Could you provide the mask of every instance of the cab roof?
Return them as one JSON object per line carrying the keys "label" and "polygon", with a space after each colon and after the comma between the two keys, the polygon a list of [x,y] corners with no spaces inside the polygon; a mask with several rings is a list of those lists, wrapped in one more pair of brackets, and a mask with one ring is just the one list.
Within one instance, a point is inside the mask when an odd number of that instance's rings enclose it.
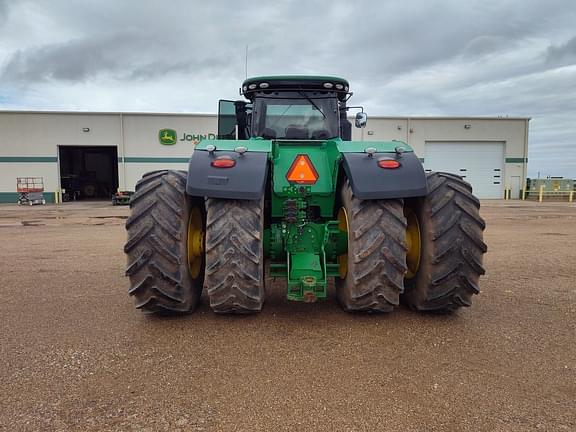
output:
{"label": "cab roof", "polygon": [[245,80],[242,85],[241,91],[247,98],[252,99],[256,92],[269,91],[283,91],[306,90],[331,91],[335,92],[340,100],[344,100],[349,92],[349,82],[341,77],[327,76],[299,75],[281,75],[277,76],[266,76],[252,77]]}

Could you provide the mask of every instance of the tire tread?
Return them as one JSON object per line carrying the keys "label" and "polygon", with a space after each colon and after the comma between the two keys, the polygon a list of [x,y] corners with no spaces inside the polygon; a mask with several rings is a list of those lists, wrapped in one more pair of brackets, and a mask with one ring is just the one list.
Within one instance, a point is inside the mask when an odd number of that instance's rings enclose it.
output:
{"label": "tire tread", "polygon": [[349,182],[347,181],[342,186],[341,195],[348,214],[350,231],[349,235],[348,274],[345,279],[337,278],[337,291],[340,304],[347,312],[391,312],[399,303],[399,297],[403,290],[403,280],[406,269],[406,246],[404,242],[406,222],[403,212],[403,201],[398,199],[388,200],[360,200],[354,197]]}
{"label": "tire tread", "polygon": [[184,209],[188,202],[185,190],[187,176],[186,172],[163,170],[145,174],[136,185],[136,190],[130,201],[131,214],[126,222],[128,238],[124,248],[128,261],[125,273],[130,279],[129,294],[134,297],[136,307],[146,313],[169,314],[190,312],[198,305],[202,286],[190,278],[185,241],[187,241],[187,213]]}
{"label": "tire tread", "polygon": [[262,309],[264,298],[264,286],[262,230],[263,209],[261,201],[241,200],[206,199],[207,216],[206,249],[206,272],[205,285],[213,311],[217,313],[227,313],[242,314],[258,312]]}
{"label": "tire tread", "polygon": [[479,212],[480,202],[472,193],[472,186],[458,176],[450,173],[434,172],[427,174],[429,193],[423,201],[420,217],[429,218],[424,224],[429,227],[422,235],[430,244],[422,246],[422,253],[428,256],[421,258],[430,264],[422,264],[414,281],[407,281],[407,289],[404,297],[410,307],[417,310],[441,313],[450,313],[461,307],[471,305],[473,295],[479,293],[478,283],[479,277],[486,273],[482,264],[483,255],[488,249],[483,240],[483,231],[486,225]]}

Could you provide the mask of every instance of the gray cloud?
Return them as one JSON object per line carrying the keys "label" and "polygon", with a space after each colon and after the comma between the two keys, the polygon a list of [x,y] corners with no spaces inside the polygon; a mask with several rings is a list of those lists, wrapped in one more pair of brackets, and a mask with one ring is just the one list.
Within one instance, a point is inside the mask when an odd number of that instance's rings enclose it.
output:
{"label": "gray cloud", "polygon": [[126,65],[134,66],[134,62],[138,60],[136,54],[143,42],[139,35],[133,34],[112,34],[98,40],[90,39],[77,39],[68,41],[64,43],[16,51],[4,67],[1,78],[5,80],[23,82],[40,82],[48,80],[77,81],[83,81],[103,72],[108,72],[120,70]]}
{"label": "gray cloud", "polygon": [[188,74],[202,70],[213,70],[226,67],[228,63],[227,55],[216,50],[209,56],[193,52],[174,54],[164,41],[156,39],[141,31],[125,31],[94,38],[75,39],[63,43],[16,51],[5,65],[0,76],[0,79],[12,82],[38,82],[51,81],[82,82],[103,75],[107,75],[112,78],[128,81],[135,80],[147,80],[174,74]]}
{"label": "gray cloud", "polygon": [[547,62],[554,64],[576,64],[576,36],[571,38],[571,39],[564,43],[559,45],[553,45],[548,48],[547,55]]}
{"label": "gray cloud", "polygon": [[7,18],[9,7],[8,2],[9,4],[10,0],[0,0],[0,23]]}
{"label": "gray cloud", "polygon": [[506,47],[508,41],[509,40],[501,36],[486,35],[482,35],[472,39],[463,49],[463,55],[472,58],[482,57],[488,55],[501,51]]}

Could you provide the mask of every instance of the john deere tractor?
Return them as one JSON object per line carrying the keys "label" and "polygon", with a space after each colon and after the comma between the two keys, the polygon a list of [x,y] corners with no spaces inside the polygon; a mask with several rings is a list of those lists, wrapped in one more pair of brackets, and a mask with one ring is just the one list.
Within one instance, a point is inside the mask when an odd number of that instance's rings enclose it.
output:
{"label": "john deere tractor", "polygon": [[[427,173],[411,147],[403,141],[352,141],[348,111],[362,108],[346,106],[351,94],[348,82],[342,78],[318,76],[270,76],[245,79],[240,91],[246,100],[219,102],[218,139],[201,141],[191,156],[188,172],[167,170],[146,173],[138,183],[130,202],[131,214],[126,223],[128,239],[124,249],[128,257],[129,294],[135,298],[136,307],[148,313],[187,313],[196,309],[204,289],[212,309],[218,313],[251,313],[260,311],[265,301],[266,279],[284,280],[288,300],[310,302],[327,298],[329,281],[334,277],[337,298],[343,309],[352,312],[390,312],[402,301],[416,311],[451,312],[462,306],[470,306],[473,294],[479,293],[478,278],[484,273],[482,258],[487,249],[483,239],[484,222],[479,213],[480,202],[472,193],[472,187],[458,176],[446,173]],[[363,128],[368,120],[363,110],[356,113],[355,126]]]}

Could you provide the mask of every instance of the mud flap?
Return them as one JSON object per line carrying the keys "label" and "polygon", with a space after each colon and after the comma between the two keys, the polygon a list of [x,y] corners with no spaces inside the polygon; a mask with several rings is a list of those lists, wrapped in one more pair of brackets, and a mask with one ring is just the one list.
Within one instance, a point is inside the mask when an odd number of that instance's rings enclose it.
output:
{"label": "mud flap", "polygon": [[[189,195],[203,197],[248,200],[255,200],[260,198],[263,194],[268,171],[268,153],[262,152],[247,152],[242,154],[232,151],[220,151],[210,152],[203,150],[196,150],[190,158],[186,190]],[[214,168],[210,163],[221,156],[229,157],[236,162],[233,168]]]}
{"label": "mud flap", "polygon": [[[387,199],[417,197],[426,196],[428,191],[426,176],[422,164],[415,154],[411,152],[402,154],[390,153],[374,153],[371,158],[365,153],[343,153],[343,166],[353,192],[358,199]],[[378,166],[378,160],[383,158],[397,160],[401,165],[394,169],[383,169]]]}

